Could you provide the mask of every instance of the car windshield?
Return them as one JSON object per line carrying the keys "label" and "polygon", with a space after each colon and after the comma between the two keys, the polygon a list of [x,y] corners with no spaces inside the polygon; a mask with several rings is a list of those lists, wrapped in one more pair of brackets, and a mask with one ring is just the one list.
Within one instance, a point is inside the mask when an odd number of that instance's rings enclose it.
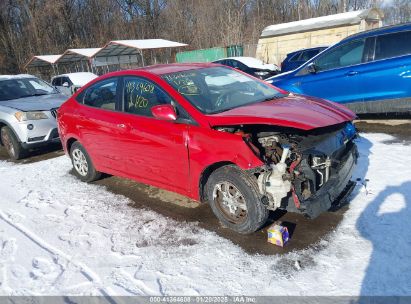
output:
{"label": "car windshield", "polygon": [[0,101],[16,99],[27,97],[44,95],[55,94],[58,92],[54,88],[45,82],[37,78],[15,78],[13,79],[0,80]]}
{"label": "car windshield", "polygon": [[242,106],[274,99],[285,96],[271,86],[231,69],[223,67],[212,67],[210,68],[204,68],[196,70],[191,70],[166,74],[161,77],[165,80],[199,110],[206,114],[213,114],[225,111]]}

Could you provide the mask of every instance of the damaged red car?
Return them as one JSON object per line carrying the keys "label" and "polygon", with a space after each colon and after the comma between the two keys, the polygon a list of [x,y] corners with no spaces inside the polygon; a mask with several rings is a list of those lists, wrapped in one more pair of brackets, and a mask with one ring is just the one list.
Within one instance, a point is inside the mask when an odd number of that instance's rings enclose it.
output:
{"label": "damaged red car", "polygon": [[151,66],[139,69],[110,73],[98,78],[81,89],[62,105],[58,112],[58,128],[65,152],[70,156],[76,175],[85,182],[95,181],[104,173],[128,178],[182,194],[200,202],[207,202],[223,225],[240,233],[251,233],[262,227],[266,221],[270,210],[282,209],[303,214],[313,218],[346,200],[355,185],[350,181],[358,155],[355,143],[356,131],[352,123],[356,115],[341,105],[316,98],[291,94],[236,70],[216,64],[171,64]]}

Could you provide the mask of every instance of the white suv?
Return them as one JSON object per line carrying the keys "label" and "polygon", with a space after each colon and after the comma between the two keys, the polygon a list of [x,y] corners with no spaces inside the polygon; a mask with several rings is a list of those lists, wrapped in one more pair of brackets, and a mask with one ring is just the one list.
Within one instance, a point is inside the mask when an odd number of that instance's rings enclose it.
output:
{"label": "white suv", "polygon": [[51,84],[56,87],[59,91],[68,96],[70,96],[76,92],[80,88],[92,80],[93,80],[99,76],[89,72],[78,72],[76,73],[71,73],[54,76],[51,80]]}

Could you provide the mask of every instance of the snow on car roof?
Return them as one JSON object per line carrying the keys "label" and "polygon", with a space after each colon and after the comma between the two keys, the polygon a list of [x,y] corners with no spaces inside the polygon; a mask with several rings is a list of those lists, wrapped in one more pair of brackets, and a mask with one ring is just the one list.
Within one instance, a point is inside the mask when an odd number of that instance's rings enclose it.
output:
{"label": "snow on car roof", "polygon": [[88,72],[77,72],[75,73],[68,73],[54,76],[53,78],[64,76],[69,77],[73,84],[73,85],[78,86],[84,86],[84,85],[98,77],[98,76],[92,73]]}
{"label": "snow on car roof", "polygon": [[276,68],[276,66],[272,64],[266,64],[262,61],[256,58],[252,57],[249,57],[239,56],[237,57],[229,57],[220,59],[218,60],[231,59],[236,60],[248,66],[249,67],[259,69],[266,69],[275,70]]}
{"label": "snow on car roof", "polygon": [[18,74],[16,75],[0,75],[0,81],[3,80],[17,79],[32,78],[36,78],[35,76],[28,74]]}
{"label": "snow on car roof", "polygon": [[265,27],[262,32],[261,37],[273,36],[287,34],[309,30],[314,30],[318,29],[351,24],[358,24],[361,20],[365,19],[376,20],[380,19],[382,14],[378,9],[369,9],[365,10],[360,10],[330,15],[314,18],[306,19],[298,21],[291,22],[272,25]]}

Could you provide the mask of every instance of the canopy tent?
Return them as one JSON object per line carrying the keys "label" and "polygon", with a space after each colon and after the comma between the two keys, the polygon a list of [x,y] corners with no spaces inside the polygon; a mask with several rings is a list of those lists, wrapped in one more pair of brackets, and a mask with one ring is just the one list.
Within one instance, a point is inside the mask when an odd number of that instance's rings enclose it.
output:
{"label": "canopy tent", "polygon": [[[45,78],[50,76],[46,70],[52,70],[51,74],[55,75],[61,72],[81,72],[87,70],[99,74],[104,73],[118,69],[121,64],[132,64],[141,62],[144,67],[143,50],[168,49],[187,46],[187,44],[161,39],[145,39],[143,40],[119,40],[111,41],[102,48],[91,48],[67,49],[63,54],[57,55],[45,55],[33,56],[25,66],[25,69],[36,68],[38,73],[46,75]],[[166,58],[167,63],[170,55],[160,54],[164,57],[159,58]],[[157,60],[154,55],[154,63]],[[153,60],[153,51],[151,57]],[[105,69],[105,71],[100,70]]]}
{"label": "canopy tent", "polygon": [[101,48],[81,48],[77,49],[67,49],[56,62],[58,70],[67,72],[80,72],[84,71],[93,72],[93,64],[92,60],[94,56]]}
{"label": "canopy tent", "polygon": [[69,63],[76,62],[84,60],[88,60],[92,59],[97,52],[101,50],[101,48],[82,48],[78,49],[68,49],[60,56],[56,62],[57,64],[64,63]]}
{"label": "canopy tent", "polygon": [[61,54],[59,55],[41,55],[33,56],[30,60],[25,66],[26,69],[33,67],[48,67],[53,66],[56,62],[62,55]]}
{"label": "canopy tent", "polygon": [[110,64],[131,63],[138,62],[139,55],[144,66],[143,50],[163,49],[168,48],[175,48],[187,46],[187,44],[161,39],[144,39],[142,40],[119,40],[111,41],[105,45],[102,49],[95,54],[95,64],[98,65]]}

